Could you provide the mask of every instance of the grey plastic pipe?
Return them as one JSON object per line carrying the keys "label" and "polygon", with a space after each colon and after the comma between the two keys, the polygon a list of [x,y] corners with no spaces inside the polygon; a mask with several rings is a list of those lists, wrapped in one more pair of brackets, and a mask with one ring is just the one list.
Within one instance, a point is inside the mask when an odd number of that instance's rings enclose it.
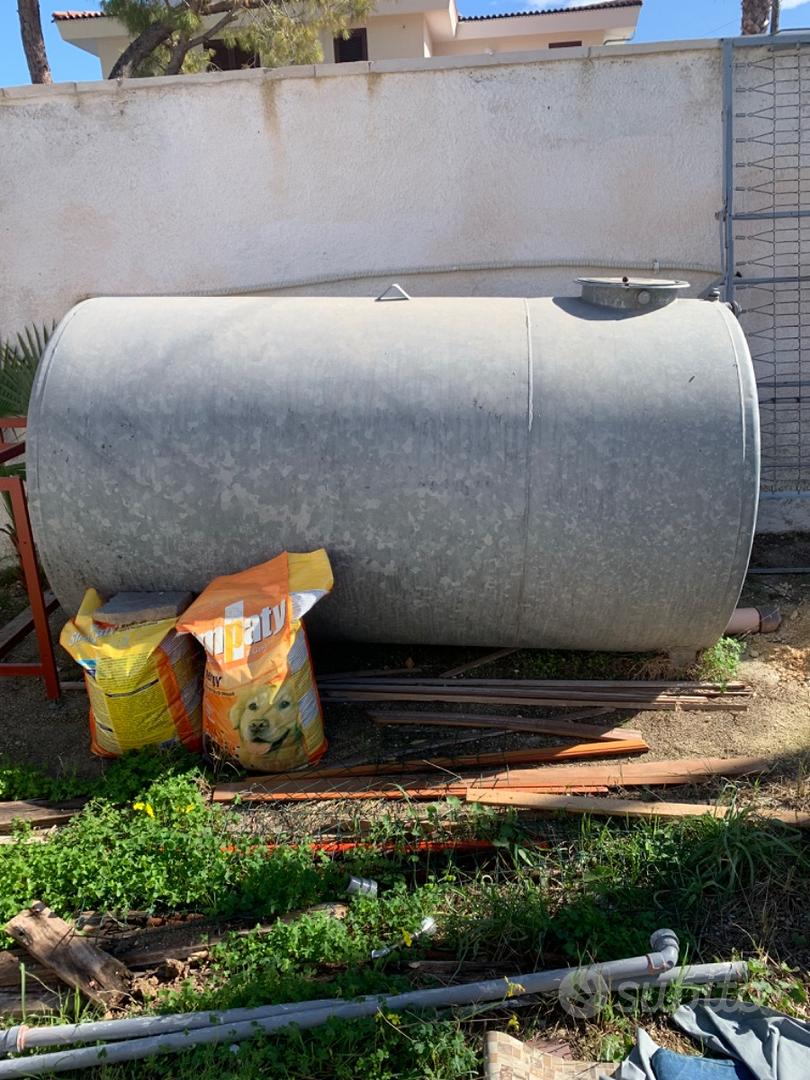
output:
{"label": "grey plastic pipe", "polygon": [[143,1016],[113,1020],[94,1021],[75,1024],[30,1027],[24,1024],[16,1025],[0,1032],[0,1057],[30,1049],[52,1046],[101,1041],[108,1039],[118,1040],[157,1035],[218,1025],[279,1016],[293,1017],[307,1011],[342,1004],[344,1000],[332,998],[249,1008],[237,1008],[220,1012],[212,1010],[154,1016]]}
{"label": "grey plastic pipe", "polygon": [[158,1053],[176,1053],[195,1046],[247,1040],[259,1034],[268,1034],[293,1024],[304,1030],[319,1026],[331,1019],[353,1019],[374,1015],[381,1006],[395,1011],[403,1009],[426,1009],[505,999],[526,994],[544,993],[558,989],[564,981],[580,975],[583,982],[600,979],[609,984],[672,970],[678,960],[678,938],[672,930],[655,931],[650,940],[652,950],[649,954],[581,968],[564,968],[429,990],[421,990],[395,995],[377,995],[355,1002],[343,1002],[292,1013],[272,1015],[189,1030],[186,1025],[172,1032],[95,1046],[0,1061],[0,1077],[27,1077],[142,1059]]}
{"label": "grey plastic pipe", "polygon": [[[748,963],[744,961],[731,961],[711,964],[676,967],[652,976],[644,976],[626,981],[623,985],[628,987],[635,986],[660,986],[679,985],[690,986],[739,983],[747,980],[749,973]],[[621,988],[614,981],[613,988]]]}
{"label": "grey plastic pipe", "polygon": [[[225,1024],[286,1015],[290,1023],[296,1022],[301,1013],[345,1004],[343,1000],[333,998],[251,1008],[234,1009],[217,1012],[207,1011],[51,1026],[32,1027],[17,1025],[0,1032],[0,1056],[24,1050],[109,1039],[119,1040],[193,1030]],[[748,965],[744,960],[711,964],[674,967],[653,975],[648,974],[610,981],[613,988],[680,985],[689,986],[738,983],[748,979]]]}

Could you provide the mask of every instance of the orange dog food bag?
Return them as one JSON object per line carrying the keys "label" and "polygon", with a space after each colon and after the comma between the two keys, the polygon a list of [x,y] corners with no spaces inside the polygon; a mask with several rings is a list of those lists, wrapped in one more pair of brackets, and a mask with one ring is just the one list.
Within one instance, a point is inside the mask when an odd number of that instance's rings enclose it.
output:
{"label": "orange dog food bag", "polygon": [[236,574],[216,578],[181,616],[177,632],[193,634],[206,650],[203,702],[203,736],[207,754],[232,760],[248,770],[278,772],[301,768],[318,760],[326,750],[321,707],[313,675],[306,635],[301,620],[316,602],[332,589],[333,579],[327,554],[324,549],[304,554],[284,553],[265,563]]}

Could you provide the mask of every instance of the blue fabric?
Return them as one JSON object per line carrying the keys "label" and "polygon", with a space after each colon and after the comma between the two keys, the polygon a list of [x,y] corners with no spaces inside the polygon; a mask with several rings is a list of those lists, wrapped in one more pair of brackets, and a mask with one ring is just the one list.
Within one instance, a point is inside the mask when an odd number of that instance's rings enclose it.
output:
{"label": "blue fabric", "polygon": [[751,1072],[743,1065],[732,1060],[716,1060],[679,1054],[664,1048],[659,1048],[652,1056],[651,1062],[656,1080],[753,1080]]}

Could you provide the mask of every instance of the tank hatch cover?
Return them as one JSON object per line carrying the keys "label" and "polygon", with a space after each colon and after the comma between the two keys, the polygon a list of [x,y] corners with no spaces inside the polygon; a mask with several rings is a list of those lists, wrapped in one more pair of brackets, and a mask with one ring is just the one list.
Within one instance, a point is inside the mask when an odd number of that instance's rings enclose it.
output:
{"label": "tank hatch cover", "polygon": [[579,277],[575,281],[582,286],[581,296],[583,300],[594,305],[627,311],[642,311],[664,307],[676,299],[679,291],[689,288],[689,282],[680,280],[619,277]]}

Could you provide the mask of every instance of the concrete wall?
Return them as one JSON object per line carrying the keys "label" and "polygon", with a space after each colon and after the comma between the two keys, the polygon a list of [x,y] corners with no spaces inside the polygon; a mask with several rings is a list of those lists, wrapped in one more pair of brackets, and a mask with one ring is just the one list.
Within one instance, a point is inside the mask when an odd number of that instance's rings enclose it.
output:
{"label": "concrete wall", "polygon": [[[552,42],[579,41],[584,46],[600,46],[604,39],[604,33],[601,29],[593,31],[513,36],[493,37],[487,46],[494,54],[531,50],[547,49]],[[433,55],[456,55],[469,54],[471,50],[471,40],[466,39],[436,43]],[[471,24],[462,24],[465,28]]]}
{"label": "concrete wall", "polygon": [[720,49],[707,45],[581,49],[572,54],[374,63],[202,75],[182,78],[20,88],[0,92],[0,320],[7,331],[62,315],[77,299],[99,293],[245,290],[369,294],[398,278],[416,294],[543,294],[572,291],[576,273],[636,267],[687,277],[701,289],[721,266],[717,212],[721,205]]}

